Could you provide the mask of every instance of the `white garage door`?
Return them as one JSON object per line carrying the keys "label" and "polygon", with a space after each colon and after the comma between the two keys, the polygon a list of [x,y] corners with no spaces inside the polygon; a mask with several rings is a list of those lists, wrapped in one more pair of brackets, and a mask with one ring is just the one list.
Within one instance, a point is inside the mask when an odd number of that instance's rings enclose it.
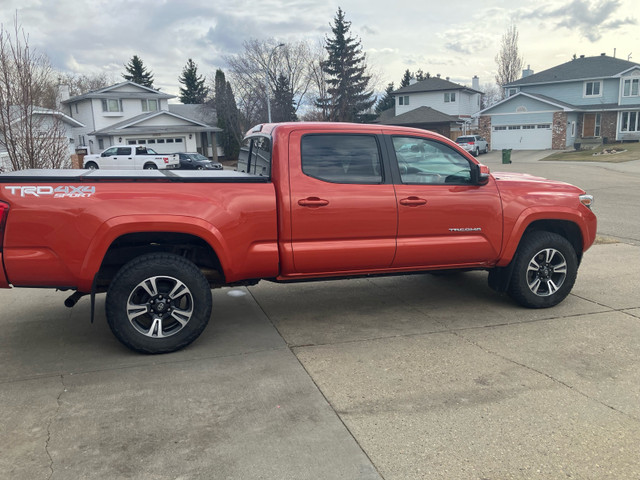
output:
{"label": "white garage door", "polygon": [[533,150],[552,149],[552,131],[551,124],[538,124],[536,125],[522,125],[494,126],[492,130],[491,145],[491,149],[495,150],[502,149]]}
{"label": "white garage door", "polygon": [[147,146],[159,153],[177,153],[186,151],[186,142],[184,137],[166,137],[164,138],[148,138],[128,139],[128,144],[142,144]]}

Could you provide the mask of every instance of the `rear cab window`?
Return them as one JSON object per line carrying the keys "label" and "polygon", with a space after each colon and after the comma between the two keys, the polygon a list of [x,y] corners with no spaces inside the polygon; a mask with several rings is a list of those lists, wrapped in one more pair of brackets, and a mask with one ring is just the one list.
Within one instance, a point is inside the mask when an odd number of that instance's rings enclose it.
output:
{"label": "rear cab window", "polygon": [[301,140],[301,160],[302,170],[305,175],[320,180],[332,183],[359,184],[378,184],[383,182],[382,163],[378,142],[375,136],[371,135],[345,134],[309,134],[303,136]]}
{"label": "rear cab window", "polygon": [[237,171],[242,172],[249,173],[270,178],[271,174],[271,166],[272,162],[271,153],[271,138],[263,135],[245,138],[241,146],[238,159]]}

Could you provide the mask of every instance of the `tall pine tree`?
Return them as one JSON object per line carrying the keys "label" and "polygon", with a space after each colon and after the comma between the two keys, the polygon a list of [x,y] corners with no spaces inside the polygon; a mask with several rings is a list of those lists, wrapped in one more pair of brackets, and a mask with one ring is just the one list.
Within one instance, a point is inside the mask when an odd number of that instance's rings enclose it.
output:
{"label": "tall pine tree", "polygon": [[272,109],[272,118],[273,122],[284,122],[297,121],[296,111],[294,103],[294,98],[288,78],[282,73],[276,79]]}
{"label": "tall pine tree", "polygon": [[130,61],[125,67],[126,73],[122,74],[123,78],[125,79],[146,87],[153,88],[153,76],[151,72],[147,70],[142,61],[137,55],[134,55]]}
{"label": "tall pine tree", "polygon": [[333,38],[325,38],[325,46],[329,58],[323,63],[322,67],[327,76],[327,97],[318,100],[318,106],[328,105],[330,114],[330,120],[348,122],[357,121],[360,113],[369,109],[374,103],[373,93],[369,88],[370,75],[366,75],[366,61],[360,42],[350,35],[351,22],[346,21],[344,12],[339,6],[332,28]]}
{"label": "tall pine tree", "polygon": [[199,104],[204,103],[208,94],[209,90],[205,85],[205,79],[200,75],[198,75],[197,66],[190,57],[187,63],[183,69],[182,74],[178,80],[185,87],[180,87],[180,101],[184,104]]}
{"label": "tall pine tree", "polygon": [[379,100],[375,107],[375,112],[379,114],[384,111],[395,106],[395,98],[391,95],[394,90],[394,83],[392,82],[388,84],[388,85],[383,96]]}

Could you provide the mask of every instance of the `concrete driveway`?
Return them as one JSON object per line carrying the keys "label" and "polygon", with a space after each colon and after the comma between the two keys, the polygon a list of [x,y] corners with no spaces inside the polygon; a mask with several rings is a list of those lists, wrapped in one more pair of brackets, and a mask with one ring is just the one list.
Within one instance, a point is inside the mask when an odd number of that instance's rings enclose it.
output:
{"label": "concrete driveway", "polygon": [[103,314],[104,298],[99,298],[96,322],[90,325],[86,298],[70,311],[61,305],[66,293],[28,289],[0,290],[0,406],[0,479],[130,478],[139,479],[558,479],[640,479],[640,273],[640,230],[637,226],[640,161],[629,165],[577,165],[529,160],[514,151],[512,165],[501,165],[497,151],[479,158],[494,170],[522,171],[571,181],[595,192],[602,235],[617,243],[600,243],[586,253],[574,291],[561,305],[549,310],[526,310],[489,290],[482,271],[447,276],[419,275],[284,285],[263,283],[251,288],[215,290],[212,322],[197,343],[178,353],[152,357],[130,353],[110,335]]}

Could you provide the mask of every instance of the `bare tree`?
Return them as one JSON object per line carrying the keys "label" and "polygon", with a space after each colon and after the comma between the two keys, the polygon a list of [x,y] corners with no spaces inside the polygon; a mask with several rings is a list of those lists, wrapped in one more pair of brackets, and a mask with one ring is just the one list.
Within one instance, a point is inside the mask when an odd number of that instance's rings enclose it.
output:
{"label": "bare tree", "polygon": [[495,78],[497,84],[501,87],[518,79],[520,75],[524,62],[523,58],[519,55],[518,44],[518,32],[515,25],[511,25],[502,37],[500,52],[494,57],[498,67],[498,72]]}
{"label": "bare tree", "polygon": [[240,54],[224,57],[229,66],[229,77],[238,101],[238,106],[246,123],[247,128],[254,124],[267,121],[267,93],[272,100],[279,79],[283,75],[292,93],[292,106],[294,113],[304,104],[311,84],[309,73],[309,66],[311,55],[310,48],[306,42],[279,44],[273,39],[265,40],[251,39],[244,42],[244,51]]}
{"label": "bare tree", "polygon": [[327,76],[322,67],[328,55],[324,45],[324,41],[319,41],[312,47],[308,67],[308,73],[310,81],[310,93],[309,98],[310,102],[315,108],[307,111],[303,117],[304,120],[325,121],[329,121],[329,107],[328,103],[319,101],[328,97],[327,87],[328,89]]}
{"label": "bare tree", "polygon": [[61,115],[54,111],[37,105],[43,98],[53,79],[53,72],[47,57],[29,48],[27,33],[18,25],[17,15],[14,19],[14,28],[10,33],[0,24],[0,145],[7,150],[12,170],[18,170],[28,168],[58,168],[66,165],[69,160],[68,140],[65,135],[65,131]]}
{"label": "bare tree", "polygon": [[482,85],[480,89],[483,93],[482,98],[481,108],[484,109],[489,107],[500,101],[503,97],[502,96],[502,91],[501,87],[491,82],[487,82]]}

